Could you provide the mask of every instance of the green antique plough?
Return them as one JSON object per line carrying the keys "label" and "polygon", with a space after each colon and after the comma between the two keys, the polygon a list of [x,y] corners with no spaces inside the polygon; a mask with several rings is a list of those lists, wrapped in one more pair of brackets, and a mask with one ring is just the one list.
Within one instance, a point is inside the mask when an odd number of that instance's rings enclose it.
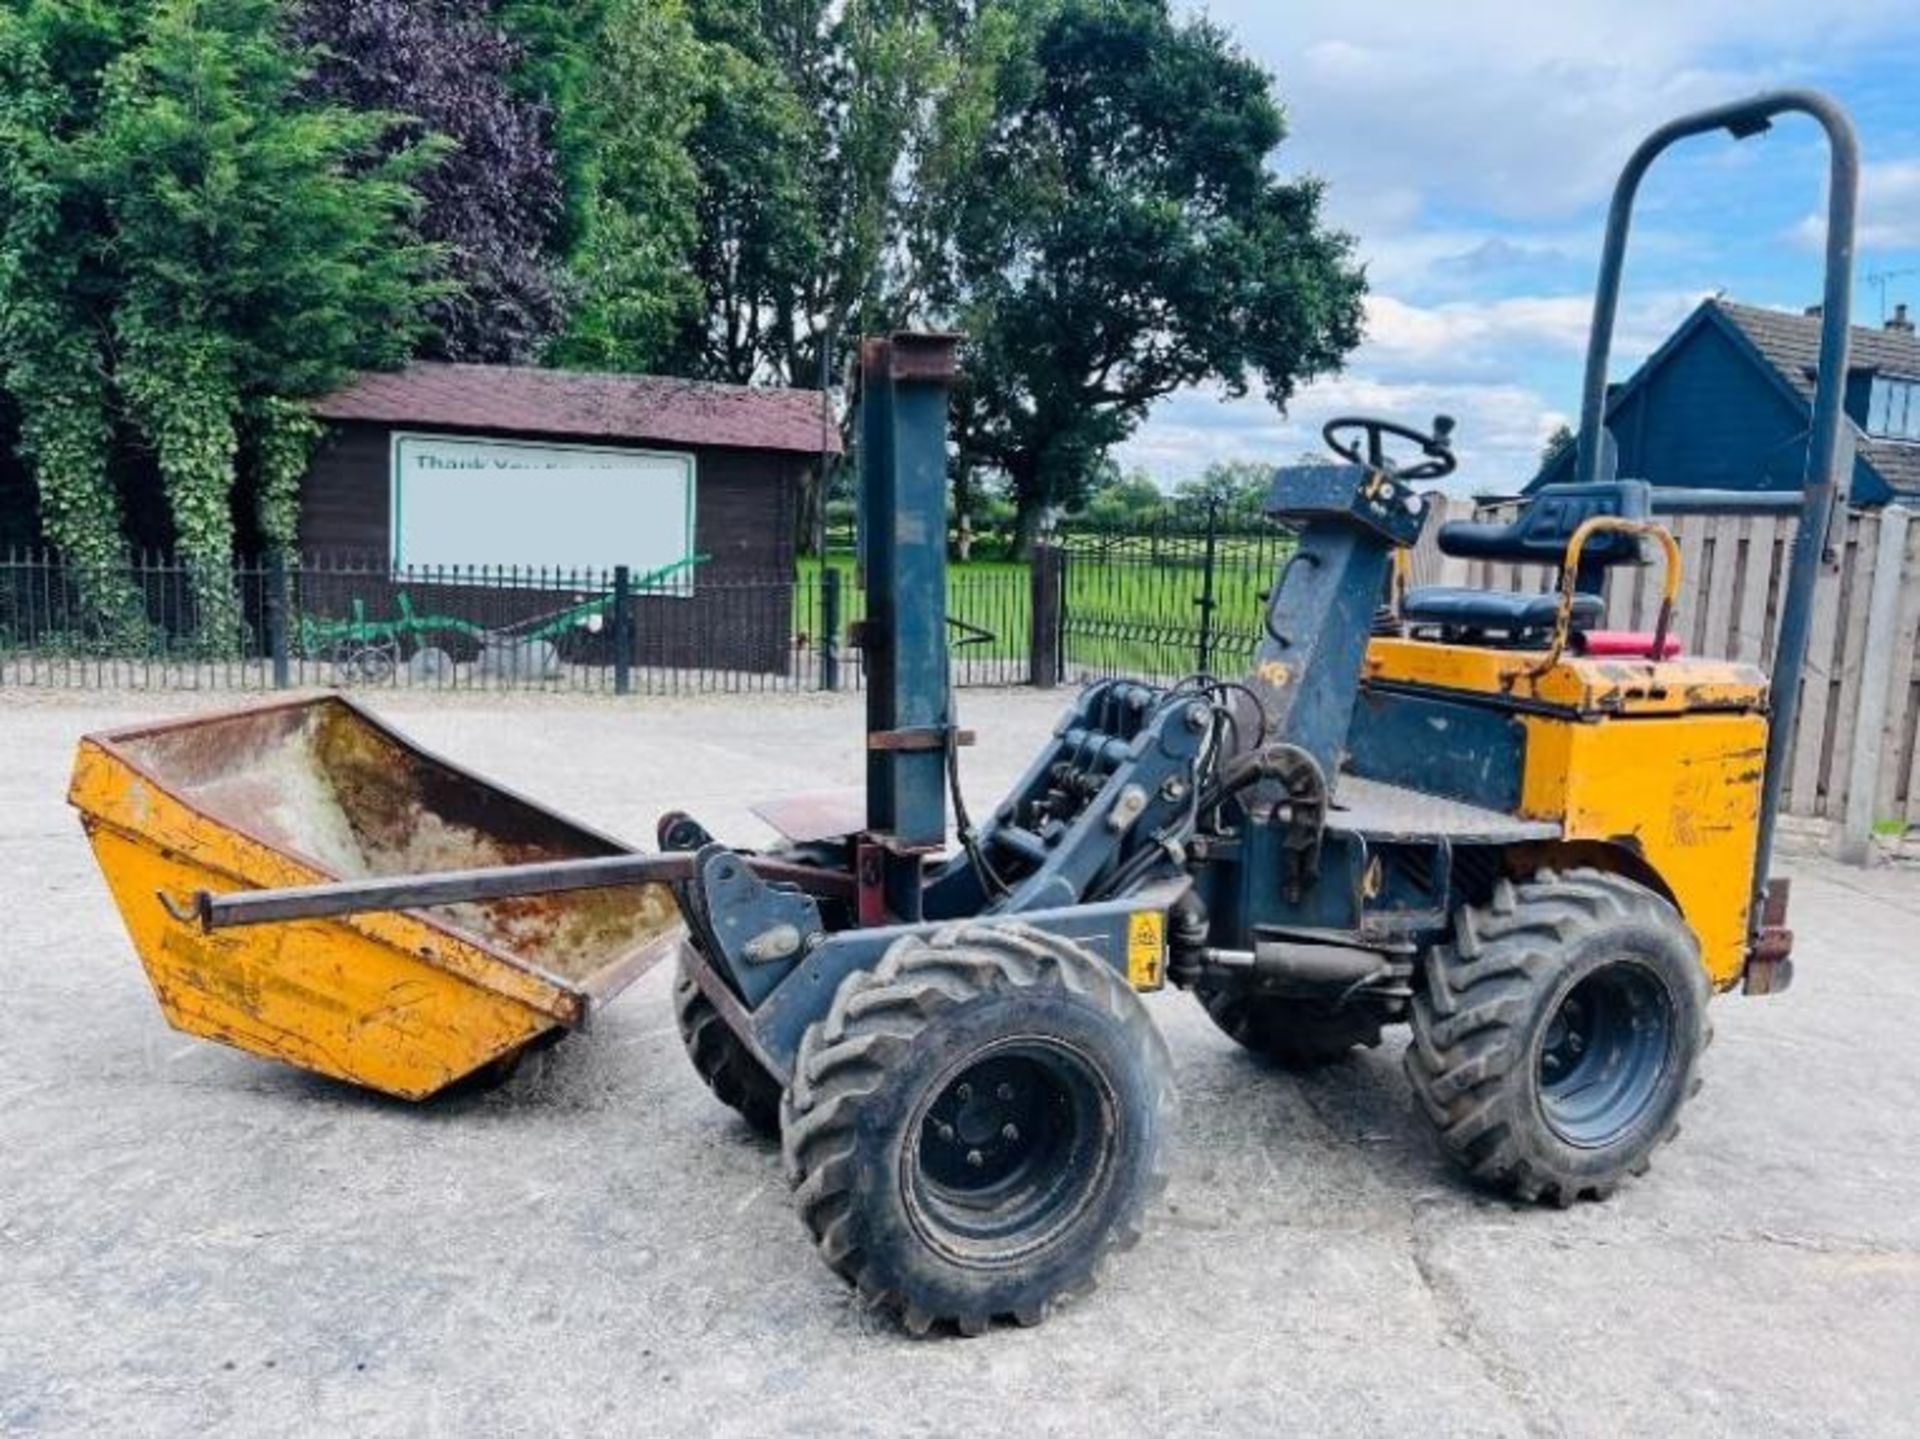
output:
{"label": "green antique plough", "polygon": [[[349,685],[390,684],[403,662],[429,678],[451,673],[454,661],[442,642],[460,637],[477,645],[482,669],[492,666],[518,671],[533,659],[552,660],[555,652],[542,648],[579,629],[599,634],[616,607],[617,595],[610,590],[505,626],[489,627],[453,614],[417,612],[408,591],[397,591],[393,616],[370,619],[364,599],[352,597],[349,617],[335,619],[303,614],[298,625],[300,652],[307,658],[329,660],[337,683]],[[710,557],[697,554],[633,577],[629,594],[645,594],[675,576],[706,561]]]}

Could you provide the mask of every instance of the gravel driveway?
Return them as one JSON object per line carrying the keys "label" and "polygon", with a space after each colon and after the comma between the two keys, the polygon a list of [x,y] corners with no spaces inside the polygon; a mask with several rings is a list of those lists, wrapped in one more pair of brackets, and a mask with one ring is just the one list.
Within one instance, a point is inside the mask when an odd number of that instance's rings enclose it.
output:
{"label": "gravel driveway", "polygon": [[[1604,1206],[1524,1211],[1461,1187],[1410,1116],[1397,1043],[1306,1080],[1270,1072],[1236,1051],[1181,994],[1149,1001],[1170,1040],[1185,1106],[1173,1184],[1145,1239],[1095,1295],[1036,1330],[917,1342],[858,1308],[811,1252],[787,1202],[775,1153],[708,1097],[679,1053],[663,971],[653,972],[587,1032],[532,1062],[503,1090],[409,1108],[171,1033],[162,1023],[62,794],[74,738],[85,730],[195,707],[194,697],[32,695],[0,694],[0,846],[6,915],[0,1024],[0,1430],[15,1432],[970,1434],[1395,1431],[1399,1433],[1912,1433],[1920,1401],[1920,874],[1795,863],[1800,983],[1784,999],[1720,1002],[1706,1088],[1650,1176]],[[757,798],[860,781],[859,701],[824,695],[617,701],[395,697],[376,706],[424,743],[591,823],[646,842],[659,810],[685,806],[740,843],[766,838],[747,808]],[[983,810],[1036,747],[1063,698],[1009,690],[964,695],[969,789]]]}

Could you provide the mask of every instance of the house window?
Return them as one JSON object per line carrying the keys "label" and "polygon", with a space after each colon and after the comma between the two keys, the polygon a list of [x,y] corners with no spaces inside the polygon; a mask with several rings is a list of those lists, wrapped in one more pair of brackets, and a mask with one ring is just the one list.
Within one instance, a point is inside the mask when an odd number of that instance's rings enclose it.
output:
{"label": "house window", "polygon": [[1878,437],[1920,440],[1920,380],[1876,376],[1871,384],[1867,424],[1868,434]]}

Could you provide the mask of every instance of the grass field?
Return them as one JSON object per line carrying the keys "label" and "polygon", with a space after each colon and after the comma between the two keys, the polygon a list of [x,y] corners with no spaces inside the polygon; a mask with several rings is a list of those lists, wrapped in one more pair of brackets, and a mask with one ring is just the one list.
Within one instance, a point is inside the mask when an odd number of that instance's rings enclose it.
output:
{"label": "grass field", "polygon": [[[1184,536],[1180,544],[1158,544],[1146,537],[1107,546],[1076,546],[1069,550],[1065,591],[1067,663],[1075,671],[1173,676],[1197,667],[1206,569],[1198,546]],[[958,659],[1013,660],[1029,653],[1032,572],[1023,561],[980,561],[948,565],[947,612],[957,626]],[[1216,544],[1214,563],[1214,655],[1217,668],[1238,669],[1250,652],[1259,629],[1262,599],[1286,553],[1282,536],[1221,537]],[[820,575],[826,564],[840,572],[842,587],[841,640],[848,624],[862,612],[863,600],[854,586],[855,559],[846,553],[800,560],[796,628],[817,641],[822,623],[819,611]]]}

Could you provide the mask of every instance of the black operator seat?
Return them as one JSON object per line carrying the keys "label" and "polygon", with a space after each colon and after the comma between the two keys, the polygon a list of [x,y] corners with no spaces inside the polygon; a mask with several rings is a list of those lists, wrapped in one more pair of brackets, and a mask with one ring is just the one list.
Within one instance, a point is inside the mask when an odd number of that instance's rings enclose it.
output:
{"label": "black operator seat", "polygon": [[[1561,568],[1569,541],[1580,525],[1596,515],[1645,520],[1651,513],[1651,487],[1637,479],[1595,483],[1550,485],[1539,490],[1509,522],[1453,521],[1442,526],[1437,538],[1440,551],[1452,557]],[[1429,586],[1409,590],[1402,603],[1402,617],[1409,626],[1515,644],[1542,637],[1555,623],[1559,600],[1557,590],[1537,594],[1449,586]],[[1602,532],[1591,536],[1583,547],[1572,616],[1575,630],[1592,628],[1603,618],[1602,588],[1607,567],[1641,562],[1640,537],[1628,533]]]}

